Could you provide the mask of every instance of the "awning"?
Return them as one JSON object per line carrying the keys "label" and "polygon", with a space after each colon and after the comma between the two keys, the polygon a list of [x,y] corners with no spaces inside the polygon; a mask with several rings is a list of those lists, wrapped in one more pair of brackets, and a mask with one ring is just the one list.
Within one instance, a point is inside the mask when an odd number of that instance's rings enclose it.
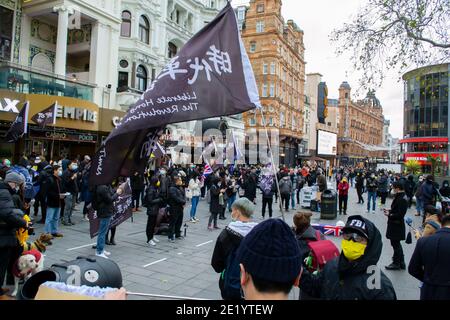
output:
{"label": "awning", "polygon": [[416,143],[427,142],[434,143],[432,142],[439,143],[448,143],[448,137],[416,137],[414,138],[408,138],[400,140],[400,143]]}

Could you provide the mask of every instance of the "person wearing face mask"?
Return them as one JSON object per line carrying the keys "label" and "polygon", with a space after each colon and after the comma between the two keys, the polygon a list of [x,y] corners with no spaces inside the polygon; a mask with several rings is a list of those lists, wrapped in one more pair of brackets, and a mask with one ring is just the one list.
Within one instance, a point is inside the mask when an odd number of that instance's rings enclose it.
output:
{"label": "person wearing face mask", "polygon": [[160,188],[160,182],[158,177],[151,177],[150,184],[146,190],[146,193],[144,199],[144,205],[147,209],[147,216],[148,216],[146,228],[147,244],[148,242],[151,246],[155,246],[160,241],[154,237],[154,234],[158,213],[164,202],[164,200],[161,195]]}
{"label": "person wearing face mask", "polygon": [[62,193],[66,193],[64,200],[64,204],[63,225],[68,226],[74,225],[71,218],[72,218],[73,208],[75,204],[76,200],[76,196],[78,192],[77,175],[78,166],[76,162],[72,162],[68,167],[63,173],[61,178],[62,186]]}
{"label": "person wearing face mask", "polygon": [[415,194],[416,200],[416,208],[417,214],[416,212],[415,216],[419,216],[423,215],[424,206],[424,202],[421,191],[422,185],[424,182],[424,177],[422,176],[420,176],[418,182]]}
{"label": "person wearing face mask", "polygon": [[395,182],[393,186],[395,197],[391,205],[391,210],[384,210],[386,216],[388,217],[388,221],[386,234],[386,238],[390,240],[394,253],[391,264],[385,267],[388,270],[402,270],[406,269],[401,241],[406,240],[406,229],[404,219],[404,217],[408,209],[408,197],[405,193],[403,185],[399,182]]}
{"label": "person wearing face mask", "polygon": [[168,199],[169,189],[171,183],[170,178],[167,173],[167,168],[165,167],[161,167],[159,171],[160,179],[159,177],[160,182],[160,186],[161,194],[166,203],[167,203]]}
{"label": "person wearing face mask", "polygon": [[10,258],[13,251],[18,245],[18,241],[16,235],[16,230],[20,228],[28,228],[28,222],[23,217],[23,212],[15,207],[13,196],[17,193],[24,178],[19,173],[11,172],[6,175],[4,181],[0,181],[0,298],[9,291],[1,288],[3,285]]}
{"label": "person wearing face mask", "polygon": [[[392,284],[388,277],[381,270],[376,267],[381,255],[383,245],[381,235],[379,231],[371,221],[359,215],[349,217],[344,228],[342,230],[342,251],[340,256],[328,262],[322,271],[315,275],[311,274],[308,270],[304,269],[300,281],[300,289],[312,297],[324,300],[396,300],[396,294]],[[379,273],[379,286],[370,287],[368,284],[372,283],[369,277],[373,277],[374,271]]]}
{"label": "person wearing face mask", "polygon": [[442,186],[439,191],[440,191],[441,196],[446,197],[450,197],[450,189],[449,182],[448,180],[444,180]]}
{"label": "person wearing face mask", "polygon": [[370,204],[372,200],[372,213],[375,213],[376,206],[376,202],[378,186],[378,181],[376,180],[375,173],[372,173],[369,178],[367,178],[366,182],[366,186],[368,194],[367,203],[367,213],[370,213]]}
{"label": "person wearing face mask", "polygon": [[62,191],[62,186],[61,177],[63,173],[61,167],[57,165],[52,166],[53,171],[53,175],[49,177],[46,190],[47,194],[47,212],[45,224],[45,231],[51,239],[63,237],[63,235],[58,232],[58,226],[60,214],[61,204],[62,199],[64,199],[65,195]]}
{"label": "person wearing face mask", "polygon": [[241,198],[233,202],[231,216],[232,221],[228,225],[220,234],[216,241],[211,261],[211,265],[215,271],[215,272],[220,273],[219,286],[223,300],[241,300],[241,293],[239,289],[234,290],[224,290],[224,282],[227,264],[231,254],[236,251],[243,238],[258,224],[251,221],[255,207],[253,203],[246,198]]}
{"label": "person wearing face mask", "polygon": [[182,180],[180,176],[176,175],[173,178],[173,184],[169,188],[168,200],[170,217],[169,231],[168,238],[170,242],[174,242],[175,238],[178,239],[185,239],[181,234],[181,228],[183,220],[184,209],[186,202],[186,198]]}

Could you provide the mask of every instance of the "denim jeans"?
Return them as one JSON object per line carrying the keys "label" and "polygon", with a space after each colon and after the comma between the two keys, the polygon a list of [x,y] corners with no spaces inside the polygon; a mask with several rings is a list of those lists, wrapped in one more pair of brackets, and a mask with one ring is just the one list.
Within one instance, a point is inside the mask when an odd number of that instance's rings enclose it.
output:
{"label": "denim jeans", "polygon": [[368,191],[368,197],[367,208],[368,212],[370,209],[370,204],[371,198],[373,203],[372,210],[375,211],[376,205],[377,192],[375,190],[374,192]]}
{"label": "denim jeans", "polygon": [[47,207],[47,212],[45,224],[45,232],[47,233],[54,234],[58,232],[58,226],[60,215],[60,208]]}
{"label": "denim jeans", "polygon": [[230,213],[232,210],[232,208],[231,208],[236,199],[236,194],[235,192],[232,196],[227,199],[228,209]]}
{"label": "denim jeans", "polygon": [[424,201],[420,199],[416,198],[416,209],[418,214],[423,215],[424,211]]}
{"label": "denim jeans", "polygon": [[191,218],[195,218],[197,207],[199,200],[200,196],[193,196],[191,202],[191,207],[190,216]]}
{"label": "denim jeans", "polygon": [[99,254],[103,253],[106,239],[106,235],[109,229],[110,221],[111,221],[111,217],[107,217],[109,218],[99,218],[99,230],[97,238],[97,254]]}
{"label": "denim jeans", "polygon": [[73,212],[73,205],[74,199],[75,201],[74,195],[70,194],[70,195],[65,196],[64,200],[65,204],[64,213],[63,219],[64,217],[64,222],[67,223],[71,221],[71,217]]}

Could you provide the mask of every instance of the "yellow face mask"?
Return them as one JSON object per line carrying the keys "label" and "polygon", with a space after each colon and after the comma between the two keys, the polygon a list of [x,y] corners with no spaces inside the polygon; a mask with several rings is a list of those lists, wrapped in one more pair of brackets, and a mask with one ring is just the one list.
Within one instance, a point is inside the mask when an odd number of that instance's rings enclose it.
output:
{"label": "yellow face mask", "polygon": [[160,181],[157,181],[156,186],[156,187],[160,187]]}
{"label": "yellow face mask", "polygon": [[349,261],[353,261],[358,259],[362,256],[364,255],[367,245],[361,243],[355,242],[351,240],[347,240],[343,239],[341,245],[344,255]]}

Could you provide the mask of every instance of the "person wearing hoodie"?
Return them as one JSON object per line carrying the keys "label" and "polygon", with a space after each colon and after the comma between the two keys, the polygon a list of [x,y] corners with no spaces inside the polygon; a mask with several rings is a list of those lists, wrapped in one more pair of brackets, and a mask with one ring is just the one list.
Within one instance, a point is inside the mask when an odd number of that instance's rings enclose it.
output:
{"label": "person wearing hoodie", "polygon": [[53,169],[51,165],[50,165],[45,161],[43,162],[39,162],[40,171],[36,182],[39,187],[39,190],[35,197],[34,210],[34,216],[38,216],[39,206],[41,210],[41,219],[37,223],[45,224],[47,212],[47,194],[50,181],[51,177],[53,174]]}
{"label": "person wearing hoodie", "polygon": [[[314,298],[318,298],[322,300],[396,300],[396,294],[392,284],[388,277],[382,271],[376,267],[381,255],[383,245],[381,235],[379,231],[371,221],[359,215],[349,217],[345,226],[342,230],[342,251],[340,256],[328,262],[325,266],[323,270],[316,275],[312,274],[304,267],[299,286],[302,291]],[[378,286],[370,286],[374,272],[379,272],[379,278]]]}
{"label": "person wearing hoodie", "polygon": [[427,205],[435,205],[436,199],[438,195],[435,185],[434,180],[434,176],[430,175],[426,176],[426,181],[422,184],[421,189],[421,195],[423,200],[423,204],[425,208]]}
{"label": "person wearing hoodie", "polygon": [[409,208],[412,206],[412,201],[416,187],[416,183],[414,181],[414,177],[413,175],[409,175],[404,185],[405,194],[406,194],[408,198]]}
{"label": "person wearing hoodie", "polygon": [[164,204],[164,200],[161,194],[160,188],[160,182],[158,177],[155,176],[150,179],[150,184],[146,190],[146,193],[144,199],[144,205],[147,209],[147,219],[146,230],[147,242],[152,246],[154,246],[160,241],[154,237],[154,233],[156,224],[157,217],[160,209]]}
{"label": "person wearing hoodie", "polygon": [[175,238],[180,240],[185,238],[181,234],[181,228],[183,220],[184,208],[186,204],[186,200],[185,191],[183,187],[183,182],[181,176],[177,175],[173,175],[173,184],[169,187],[168,200],[170,217],[170,221],[168,238],[170,242],[175,242]]}
{"label": "person wearing hoodie", "polygon": [[439,191],[442,197],[450,197],[450,189],[449,182],[448,180],[444,180],[442,186]]}
{"label": "person wearing hoodie", "polygon": [[273,208],[272,209],[273,201],[273,197],[277,190],[276,181],[273,174],[270,171],[270,169],[266,169],[262,175],[260,180],[259,187],[262,192],[262,218],[265,218],[266,209],[266,205],[268,206],[269,218],[272,218]]}
{"label": "person wearing hoodie", "polygon": [[238,248],[242,239],[258,224],[251,221],[254,210],[254,204],[246,198],[240,198],[233,203],[231,216],[232,220],[226,228],[222,231],[217,239],[213,253],[211,263],[211,265],[216,272],[221,274],[219,281],[219,286],[224,300],[229,300],[234,298],[232,297],[228,297],[223,289],[224,280],[222,276],[227,264],[228,257],[232,251]]}
{"label": "person wearing hoodie", "polygon": [[226,186],[222,186],[221,180],[217,176],[213,176],[211,179],[212,183],[209,189],[210,195],[210,211],[211,215],[208,222],[208,230],[212,231],[214,227],[214,229],[220,229],[217,224],[217,220],[218,216],[222,213],[225,207],[225,203],[223,195],[225,194],[226,190]]}
{"label": "person wearing hoodie", "polygon": [[358,197],[358,204],[364,204],[364,200],[362,194],[363,196],[364,190],[364,179],[361,172],[358,172],[355,181],[355,185]]}
{"label": "person wearing hoodie", "polygon": [[423,214],[424,208],[424,203],[423,198],[421,192],[422,189],[421,189],[424,182],[424,177],[420,175],[416,189],[415,195],[416,199],[416,208],[417,214],[416,212],[415,216],[420,216]]}
{"label": "person wearing hoodie", "polygon": [[347,213],[347,205],[348,199],[349,185],[346,177],[344,177],[341,181],[338,186],[339,198],[339,215],[343,214],[341,213],[343,208],[343,213],[345,216]]}
{"label": "person wearing hoodie", "polygon": [[384,209],[385,214],[388,218],[386,238],[390,240],[394,253],[392,259],[392,263],[385,268],[388,270],[402,270],[406,269],[401,241],[406,240],[406,229],[404,219],[406,213],[408,209],[408,198],[403,189],[404,189],[403,185],[399,182],[395,182],[393,186],[395,197],[391,205],[391,210]]}
{"label": "person wearing hoodie", "polygon": [[376,180],[375,173],[373,173],[367,178],[366,182],[366,186],[368,194],[367,209],[367,213],[370,213],[370,204],[372,200],[372,213],[375,213],[376,206],[376,202],[378,186],[378,181]]}
{"label": "person wearing hoodie", "polygon": [[386,199],[389,193],[389,182],[388,177],[385,171],[382,171],[378,181],[378,191],[380,195],[381,199],[381,206],[384,206],[386,203]]}
{"label": "person wearing hoodie", "polygon": [[281,201],[283,205],[284,202],[285,211],[289,212],[289,203],[291,194],[293,189],[291,180],[289,176],[285,175],[280,181],[279,183],[279,187],[281,196]]}

